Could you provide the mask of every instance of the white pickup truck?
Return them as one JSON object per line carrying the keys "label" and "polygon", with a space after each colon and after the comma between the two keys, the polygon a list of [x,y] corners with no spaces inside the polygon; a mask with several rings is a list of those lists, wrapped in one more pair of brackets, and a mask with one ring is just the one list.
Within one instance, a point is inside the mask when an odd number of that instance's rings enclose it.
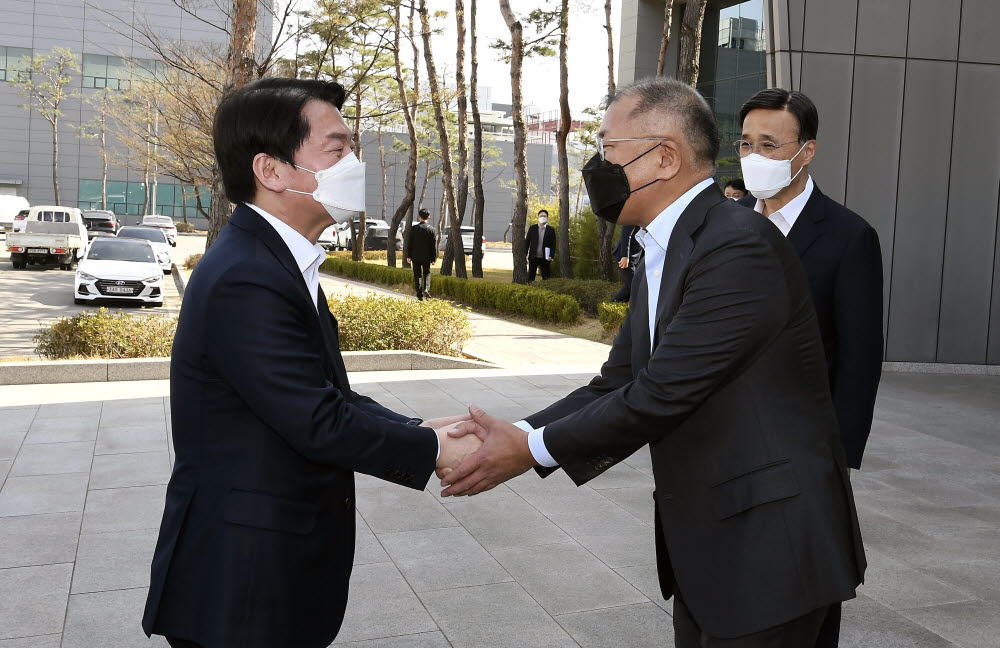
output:
{"label": "white pickup truck", "polygon": [[47,264],[58,263],[63,270],[71,270],[78,259],[82,257],[88,240],[85,224],[80,210],[76,208],[52,206],[40,206],[31,208],[26,219],[16,224],[16,230],[7,234],[6,243],[14,269],[23,269],[30,264]]}

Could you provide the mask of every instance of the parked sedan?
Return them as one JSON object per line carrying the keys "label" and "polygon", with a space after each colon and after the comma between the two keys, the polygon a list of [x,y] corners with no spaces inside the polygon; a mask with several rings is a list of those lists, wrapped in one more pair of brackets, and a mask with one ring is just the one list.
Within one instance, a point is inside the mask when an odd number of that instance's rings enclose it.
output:
{"label": "parked sedan", "polygon": [[127,226],[121,228],[117,235],[120,238],[142,239],[150,242],[154,251],[157,261],[165,274],[171,274],[172,270],[172,262],[170,248],[164,231],[153,227],[137,226]]}
{"label": "parked sedan", "polygon": [[85,222],[89,238],[94,238],[100,233],[105,233],[116,234],[120,226],[117,217],[113,212],[106,210],[84,210],[82,214]]}
{"label": "parked sedan", "polygon": [[164,278],[150,242],[142,239],[98,237],[91,242],[85,258],[80,261],[76,271],[74,302],[80,304],[101,299],[118,299],[159,306],[163,304]]}
{"label": "parked sedan", "polygon": [[177,229],[171,217],[158,215],[148,215],[143,217],[141,225],[147,227],[154,227],[163,230],[170,246],[176,246]]}

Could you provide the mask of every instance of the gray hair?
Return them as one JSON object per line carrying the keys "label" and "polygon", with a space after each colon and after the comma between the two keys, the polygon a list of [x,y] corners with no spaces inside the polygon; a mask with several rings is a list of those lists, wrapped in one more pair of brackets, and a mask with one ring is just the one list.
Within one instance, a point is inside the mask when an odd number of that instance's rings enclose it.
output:
{"label": "gray hair", "polygon": [[619,89],[608,97],[607,103],[608,107],[623,97],[635,97],[639,100],[629,117],[636,118],[655,111],[665,115],[678,118],[687,141],[694,153],[696,161],[714,169],[715,161],[719,154],[721,137],[714,115],[708,103],[696,89],[675,79],[658,77],[640,80]]}

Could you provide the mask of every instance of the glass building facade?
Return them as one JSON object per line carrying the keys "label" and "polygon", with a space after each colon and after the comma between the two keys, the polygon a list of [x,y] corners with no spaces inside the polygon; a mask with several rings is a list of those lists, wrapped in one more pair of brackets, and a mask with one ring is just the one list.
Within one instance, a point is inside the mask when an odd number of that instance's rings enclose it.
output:
{"label": "glass building facade", "polygon": [[[155,202],[151,196],[150,201],[156,203],[146,212],[172,217],[178,221],[204,217],[197,208],[199,191],[203,209],[207,212],[210,204],[210,189],[184,185],[159,183],[155,186]],[[140,182],[107,181],[107,208],[119,215],[140,217],[143,213],[143,207],[146,202],[146,185]],[[82,209],[102,209],[102,189],[100,180],[80,180],[78,206]]]}

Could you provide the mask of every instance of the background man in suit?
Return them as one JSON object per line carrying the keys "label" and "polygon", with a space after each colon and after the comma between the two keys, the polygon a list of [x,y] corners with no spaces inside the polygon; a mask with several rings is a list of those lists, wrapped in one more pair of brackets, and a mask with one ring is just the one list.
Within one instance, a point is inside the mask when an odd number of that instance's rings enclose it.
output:
{"label": "background man in suit", "polygon": [[[744,178],[752,193],[742,202],[770,219],[798,252],[809,282],[824,347],[830,385],[848,467],[859,468],[871,428],[883,357],[883,291],[882,258],[877,233],[863,218],[821,193],[808,172],[817,150],[818,114],[815,104],[803,93],[776,88],[759,91],[741,108],[742,138],[735,144],[743,164]],[[832,607],[817,646],[838,646],[840,605]]]}
{"label": "background man in suit", "polygon": [[436,231],[428,225],[429,213],[428,209],[420,209],[418,213],[419,223],[411,228],[404,246],[404,255],[411,264],[413,270],[416,294],[418,300],[422,300],[425,293],[429,295],[430,265],[437,259]]}
{"label": "background man in suit", "polygon": [[612,302],[629,302],[635,269],[642,254],[642,248],[635,236],[639,229],[637,226],[623,225],[618,243],[612,253],[614,258],[618,260],[619,271],[622,282],[622,286],[611,299]]}
{"label": "background man in suit", "polygon": [[724,197],[736,200],[740,200],[746,197],[748,193],[743,180],[738,178],[731,179],[733,180],[728,181],[724,189]]}
{"label": "background man in suit", "polygon": [[550,266],[556,247],[556,238],[555,229],[547,227],[548,211],[543,209],[538,212],[538,222],[530,227],[526,236],[526,245],[529,269],[529,281],[534,281],[536,277],[536,270],[540,268],[542,279],[547,280],[550,276]]}
{"label": "background man in suit", "polygon": [[456,469],[444,474],[445,495],[480,492],[534,466],[562,467],[576,484],[583,484],[649,443],[655,480],[657,562],[663,595],[674,597],[675,642],[678,648],[765,647],[801,648],[814,642],[829,605],[853,597],[865,567],[859,528],[827,381],[820,337],[805,275],[791,245],[761,216],[725,198],[712,179],[720,141],[711,110],[696,90],[673,79],[652,79],[627,88],[611,99],[599,133],[599,154],[584,167],[584,178],[597,215],[644,227],[640,235],[645,251],[630,309],[600,375],[589,384],[518,424],[505,423],[471,407],[485,444]]}
{"label": "background man in suit", "polygon": [[143,622],[145,632],[165,635],[172,646],[223,648],[325,647],[334,640],[344,617],[355,542],[354,471],[422,490],[435,466],[453,463],[473,448],[454,446],[445,434],[449,420],[420,422],[396,413],[351,390],[339,346],[336,323],[319,286],[318,268],[325,255],[316,242],[320,233],[337,219],[352,218],[345,204],[363,208],[364,168],[351,151],[351,132],[339,111],[345,96],[340,84],[309,80],[270,78],[251,83],[222,100],[214,117],[214,146],[227,197],[237,205],[229,222],[200,263],[186,291],[174,343],[171,365],[172,432],[176,457],[151,570],[151,580]]}

